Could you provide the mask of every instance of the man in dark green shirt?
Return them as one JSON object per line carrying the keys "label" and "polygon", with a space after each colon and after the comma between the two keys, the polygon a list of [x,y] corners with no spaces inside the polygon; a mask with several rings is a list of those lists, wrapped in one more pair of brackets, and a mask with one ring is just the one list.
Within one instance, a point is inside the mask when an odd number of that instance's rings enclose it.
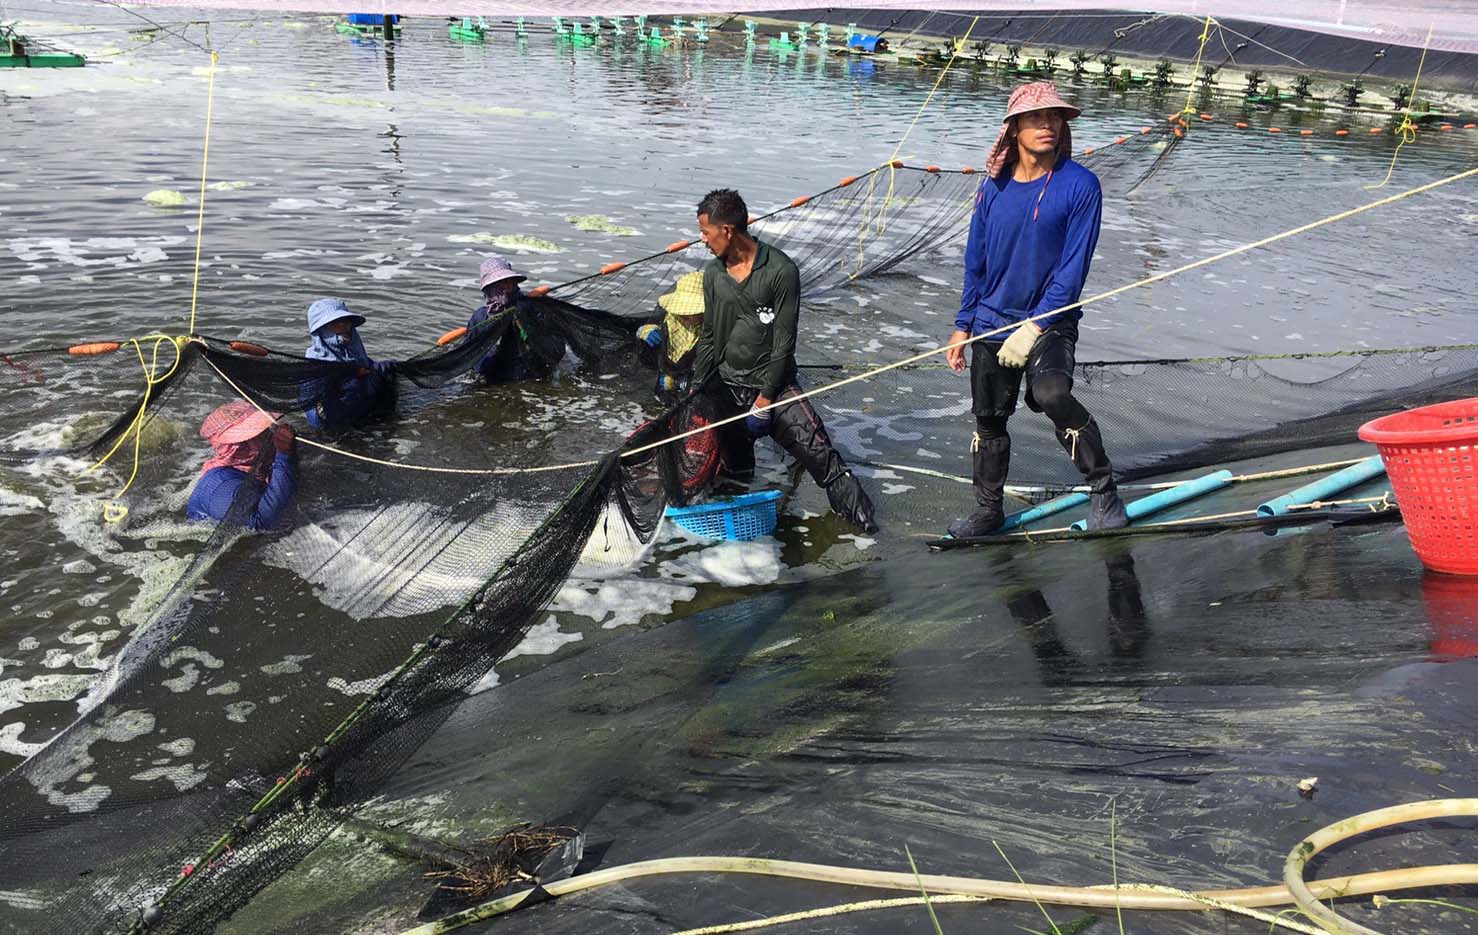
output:
{"label": "man in dark green shirt", "polygon": [[748,209],[738,192],[722,188],[707,194],[696,210],[702,239],[716,257],[703,269],[704,311],[694,363],[694,385],[706,385],[722,419],[748,410],[748,418],[719,429],[721,447],[731,475],[753,472],[753,440],[767,435],[798,459],[827,494],[831,509],[867,532],[876,531],[872,502],[831,443],[819,416],[805,398],[761,412],[755,411],[800,394],[795,361],[800,285],[797,265],[781,251],[756,240],[747,233]]}

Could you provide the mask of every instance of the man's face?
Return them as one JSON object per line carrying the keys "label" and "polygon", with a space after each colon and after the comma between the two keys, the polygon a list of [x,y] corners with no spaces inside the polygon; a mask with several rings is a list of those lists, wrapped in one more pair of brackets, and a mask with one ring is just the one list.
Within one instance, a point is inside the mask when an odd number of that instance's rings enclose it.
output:
{"label": "man's face", "polygon": [[1061,109],[1051,108],[1019,114],[1015,119],[1017,140],[1020,145],[1036,156],[1045,156],[1054,152],[1062,136],[1065,121]]}
{"label": "man's face", "polygon": [[732,226],[727,224],[714,224],[706,213],[698,214],[698,219],[701,239],[714,255],[721,257],[725,255],[730,244],[734,230]]}
{"label": "man's face", "polygon": [[347,339],[350,335],[353,329],[353,324],[351,319],[347,317],[343,317],[330,322],[328,326],[331,331],[341,338]]}

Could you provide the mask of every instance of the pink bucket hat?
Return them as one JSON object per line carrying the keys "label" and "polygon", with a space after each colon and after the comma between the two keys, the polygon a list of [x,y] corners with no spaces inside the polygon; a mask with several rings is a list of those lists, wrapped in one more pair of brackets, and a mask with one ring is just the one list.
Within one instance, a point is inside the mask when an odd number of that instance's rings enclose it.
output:
{"label": "pink bucket hat", "polygon": [[480,267],[479,288],[485,288],[491,284],[509,279],[514,279],[518,282],[526,281],[527,277],[516,272],[508,261],[500,255],[493,254],[486,257],[482,262]]}
{"label": "pink bucket hat", "polygon": [[238,444],[249,440],[272,428],[277,420],[282,418],[281,414],[264,412],[244,400],[237,399],[219,406],[206,417],[200,428],[200,435],[213,446]]}
{"label": "pink bucket hat", "polygon": [[[1059,109],[1063,111],[1065,120],[1071,120],[1081,115],[1081,109],[1063,100],[1052,83],[1043,81],[1026,84],[1014,89],[1008,100],[1007,111],[997,138],[989,153],[986,165],[988,175],[994,177],[1004,170],[1008,161],[1015,151],[1015,139],[1008,139],[1009,122],[1018,115],[1043,109]],[[1070,155],[1072,151],[1071,132],[1066,123],[1057,144],[1057,153]]]}

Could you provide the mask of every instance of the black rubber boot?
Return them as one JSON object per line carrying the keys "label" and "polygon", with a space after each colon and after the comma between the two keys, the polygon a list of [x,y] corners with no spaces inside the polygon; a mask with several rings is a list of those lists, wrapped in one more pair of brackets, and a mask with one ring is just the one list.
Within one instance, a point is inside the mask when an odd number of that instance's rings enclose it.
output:
{"label": "black rubber boot", "polygon": [[978,507],[969,516],[956,520],[948,526],[948,533],[955,538],[970,538],[988,535],[999,531],[1004,523],[1004,490],[1010,458],[1010,437],[1005,435],[983,440],[976,433],[972,442],[972,479]]}
{"label": "black rubber boot", "polygon": [[1122,528],[1130,523],[1118,493],[1110,461],[1106,453],[1098,424],[1091,417],[1082,429],[1057,431],[1057,438],[1083,476],[1090,489],[1090,510],[1087,526],[1089,530]]}
{"label": "black rubber boot", "polygon": [[874,515],[874,506],[865,491],[851,471],[847,470],[825,488],[830,506],[834,512],[846,519],[864,532],[871,534],[877,532],[879,528]]}

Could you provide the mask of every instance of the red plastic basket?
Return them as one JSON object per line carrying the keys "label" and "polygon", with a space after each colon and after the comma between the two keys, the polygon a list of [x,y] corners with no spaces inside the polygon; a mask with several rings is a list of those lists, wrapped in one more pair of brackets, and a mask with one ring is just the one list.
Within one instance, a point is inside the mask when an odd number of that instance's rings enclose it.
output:
{"label": "red plastic basket", "polygon": [[1385,464],[1412,545],[1420,561],[1431,570],[1451,574],[1478,575],[1478,397],[1396,413],[1368,422],[1359,429],[1359,438],[1376,445]]}

